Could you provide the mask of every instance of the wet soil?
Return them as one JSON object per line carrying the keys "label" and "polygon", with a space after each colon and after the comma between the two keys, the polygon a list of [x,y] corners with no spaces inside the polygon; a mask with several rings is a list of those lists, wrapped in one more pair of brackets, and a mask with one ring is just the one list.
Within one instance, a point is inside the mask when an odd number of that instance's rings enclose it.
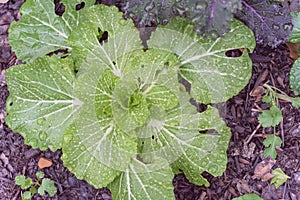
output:
{"label": "wet soil", "polygon": [[[300,110],[295,108],[288,102],[280,101],[280,108],[283,114],[283,121],[276,129],[276,134],[282,137],[284,143],[277,151],[278,155],[275,161],[261,156],[264,149],[263,140],[267,135],[273,133],[273,129],[263,128],[259,125],[257,118],[262,109],[268,109],[269,105],[261,102],[261,94],[252,96],[256,88],[267,82],[291,96],[295,96],[289,87],[289,74],[293,61],[286,45],[281,45],[275,49],[265,46],[257,46],[251,57],[253,64],[252,78],[247,86],[236,96],[220,106],[227,108],[221,114],[233,133],[229,144],[227,169],[221,177],[213,177],[206,173],[202,173],[212,185],[208,188],[196,186],[188,182],[183,174],[176,175],[173,180],[175,199],[182,200],[228,200],[246,193],[256,193],[266,200],[300,200],[300,115]],[[51,159],[53,163],[51,167],[43,169],[45,176],[54,180],[58,192],[54,197],[35,195],[32,199],[44,199],[75,200],[92,199],[107,200],[111,199],[110,192],[105,188],[95,189],[85,181],[79,180],[63,166],[61,159],[61,151],[41,151],[25,145],[22,137],[8,128],[5,123],[5,102],[9,93],[5,81],[5,69],[20,63],[9,46],[7,30],[11,22],[20,18],[18,11],[24,0],[11,0],[4,4],[0,4],[0,133],[0,200],[6,200],[21,199],[22,189],[14,184],[14,179],[19,173],[36,180],[35,173],[39,170],[38,165],[39,158],[43,157]],[[286,183],[277,189],[266,178],[271,169],[280,168],[290,177]],[[101,3],[111,3],[109,0]]]}

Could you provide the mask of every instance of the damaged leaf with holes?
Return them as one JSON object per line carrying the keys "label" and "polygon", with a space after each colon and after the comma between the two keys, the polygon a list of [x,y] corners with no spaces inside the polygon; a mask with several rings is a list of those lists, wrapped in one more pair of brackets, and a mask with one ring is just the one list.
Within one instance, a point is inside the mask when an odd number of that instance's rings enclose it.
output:
{"label": "damaged leaf with holes", "polygon": [[19,59],[23,61],[32,61],[37,58],[57,50],[71,50],[72,47],[68,44],[67,40],[71,32],[77,27],[82,10],[78,11],[76,9],[76,5],[84,3],[85,7],[89,7],[94,4],[94,0],[62,0],[59,2],[65,6],[65,11],[61,17],[54,12],[55,9],[53,0],[28,0],[21,6],[20,12],[22,15],[21,19],[17,22],[15,21],[11,23],[9,30],[9,43]]}
{"label": "damaged leaf with holes", "polygon": [[[159,26],[148,42],[148,50],[144,51],[138,32],[131,20],[124,20],[117,8],[98,5],[83,9],[78,20],[78,25],[67,37],[66,41],[70,47],[70,55],[65,58],[44,56],[22,65],[11,68],[6,72],[8,88],[10,92],[7,109],[7,124],[25,138],[25,142],[37,148],[55,150],[61,147],[63,154],[62,159],[66,167],[80,179],[84,179],[97,188],[108,187],[111,191],[114,199],[174,199],[172,180],[175,174],[183,172],[192,183],[209,186],[209,182],[200,174],[206,172],[219,177],[225,171],[227,160],[226,152],[231,134],[216,108],[209,106],[201,114],[189,101],[191,97],[205,104],[225,102],[246,86],[251,75],[251,60],[248,55],[248,51],[253,51],[255,44],[253,33],[242,23],[235,21],[230,26],[230,32],[215,40],[204,39],[193,31],[193,25],[184,19],[178,18],[171,20],[168,26]],[[235,49],[245,48],[240,57],[227,57],[226,52]],[[178,81],[185,79],[190,86],[190,92]],[[52,24],[55,29],[59,30],[67,24]],[[23,40],[30,36],[25,34]],[[42,28],[44,20],[40,20]]]}

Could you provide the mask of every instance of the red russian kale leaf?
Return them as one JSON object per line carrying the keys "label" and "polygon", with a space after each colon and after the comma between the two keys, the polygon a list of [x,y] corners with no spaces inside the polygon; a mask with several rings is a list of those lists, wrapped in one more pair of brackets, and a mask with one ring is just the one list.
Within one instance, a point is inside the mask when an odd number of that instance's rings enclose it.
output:
{"label": "red russian kale leaf", "polygon": [[262,44],[267,44],[273,47],[275,47],[284,42],[287,41],[289,33],[292,29],[293,25],[292,24],[292,18],[289,12],[287,7],[283,7],[280,3],[269,3],[265,0],[249,0],[247,1],[243,0],[242,3],[243,4],[242,9],[237,12],[235,16],[240,20],[244,22],[247,26],[253,30],[255,34],[257,43]]}
{"label": "red russian kale leaf", "polygon": [[127,16],[131,17],[141,26],[151,26],[159,24],[167,24],[171,17],[179,16],[188,18],[194,25],[196,32],[200,33],[207,36],[219,36],[224,34],[227,30],[228,25],[230,24],[234,14],[237,10],[241,8],[241,0],[171,0],[125,0],[125,5],[123,9]]}
{"label": "red russian kale leaf", "polygon": [[176,6],[176,8],[182,16],[186,17],[192,21],[195,27],[196,32],[208,36],[216,37],[221,36],[226,32],[227,32],[228,26],[232,21],[234,13],[239,9],[241,9],[241,0],[213,0],[209,1],[205,0],[186,0],[184,1],[179,1]]}
{"label": "red russian kale leaf", "polygon": [[127,16],[127,17],[131,17],[135,21],[141,26],[155,26],[158,24],[166,24],[171,18],[175,16],[174,6],[175,0],[158,0],[160,1],[154,0],[125,0],[125,4],[124,5],[123,10]]}

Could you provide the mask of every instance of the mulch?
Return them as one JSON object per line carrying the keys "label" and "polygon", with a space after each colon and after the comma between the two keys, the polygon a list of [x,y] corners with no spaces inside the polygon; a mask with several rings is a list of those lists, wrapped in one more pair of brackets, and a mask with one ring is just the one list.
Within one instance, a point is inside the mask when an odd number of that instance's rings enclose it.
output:
{"label": "mulch", "polygon": [[[277,151],[278,155],[275,161],[261,156],[264,149],[263,141],[266,136],[273,133],[273,129],[260,127],[257,117],[262,109],[268,109],[269,105],[261,102],[261,96],[250,96],[255,89],[267,82],[291,96],[295,96],[289,87],[289,73],[294,60],[290,58],[289,50],[285,44],[273,49],[267,46],[257,46],[254,52],[250,54],[253,64],[252,78],[247,86],[236,96],[232,98],[225,103],[213,106],[227,108],[220,113],[233,133],[229,144],[227,169],[221,177],[214,177],[207,173],[201,174],[211,182],[211,187],[196,186],[188,182],[183,174],[176,175],[173,180],[175,197],[179,200],[228,200],[246,193],[256,193],[266,200],[300,200],[300,110],[292,107],[290,103],[281,101],[280,105],[283,115],[283,121],[276,129],[278,135],[283,137],[284,143]],[[64,200],[70,199],[75,200],[92,199],[107,200],[112,199],[108,189],[96,189],[83,180],[79,180],[63,166],[61,159],[61,151],[51,152],[50,150],[42,151],[30,147],[24,144],[23,138],[18,134],[11,131],[5,124],[5,102],[9,93],[5,81],[5,69],[20,63],[9,47],[7,31],[11,22],[20,18],[19,9],[24,0],[11,0],[5,4],[0,4],[0,115],[0,200],[6,200],[21,199],[22,190],[14,182],[14,178],[21,173],[36,180],[35,173],[39,170],[38,165],[39,158],[43,157],[51,159],[54,163],[51,167],[42,169],[46,177],[53,179],[58,190],[54,197],[35,195],[32,199],[55,199]],[[267,180],[270,169],[280,168],[290,177],[286,183],[277,189]],[[234,57],[236,52],[231,52]]]}

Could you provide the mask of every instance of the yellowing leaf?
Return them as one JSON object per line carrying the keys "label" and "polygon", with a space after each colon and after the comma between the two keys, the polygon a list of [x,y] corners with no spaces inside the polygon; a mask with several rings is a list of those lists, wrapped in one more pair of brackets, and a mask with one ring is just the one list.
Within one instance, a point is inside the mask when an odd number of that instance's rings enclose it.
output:
{"label": "yellowing leaf", "polygon": [[274,175],[274,176],[271,181],[271,185],[273,182],[277,190],[278,186],[279,187],[289,179],[290,177],[285,174],[282,170],[281,168],[276,168],[276,169],[272,171],[272,175]]}

